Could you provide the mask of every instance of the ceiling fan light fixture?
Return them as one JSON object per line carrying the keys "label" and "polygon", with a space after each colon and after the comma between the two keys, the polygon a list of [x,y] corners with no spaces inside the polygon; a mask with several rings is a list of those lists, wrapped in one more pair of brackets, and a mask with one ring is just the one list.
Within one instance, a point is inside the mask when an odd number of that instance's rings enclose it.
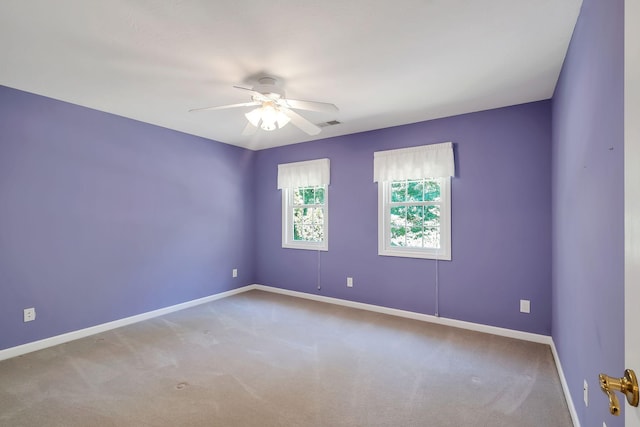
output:
{"label": "ceiling fan light fixture", "polygon": [[271,123],[272,122],[262,122],[261,127],[260,125],[261,129],[262,129],[266,131],[272,131],[276,129],[276,125],[275,122]]}
{"label": "ceiling fan light fixture", "polygon": [[245,114],[245,116],[247,119],[253,126],[258,127],[259,124],[262,116],[262,107],[259,107]]}
{"label": "ceiling fan light fixture", "polygon": [[271,131],[276,129],[276,124],[278,112],[271,103],[265,103],[262,108],[262,115],[261,113],[262,122],[260,127],[264,130]]}
{"label": "ceiling fan light fixture", "polygon": [[285,126],[290,120],[290,118],[274,105],[270,103],[265,103],[264,105],[245,114],[246,119],[254,126],[259,127],[266,131],[271,131]]}

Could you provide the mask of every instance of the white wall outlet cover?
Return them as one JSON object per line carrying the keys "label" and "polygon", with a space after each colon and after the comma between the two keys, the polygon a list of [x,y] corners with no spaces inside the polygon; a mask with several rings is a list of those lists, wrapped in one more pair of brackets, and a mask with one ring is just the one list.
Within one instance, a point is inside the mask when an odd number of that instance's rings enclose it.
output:
{"label": "white wall outlet cover", "polygon": [[23,318],[24,322],[29,322],[35,320],[36,316],[35,308],[25,308],[23,312]]}
{"label": "white wall outlet cover", "polygon": [[520,300],[520,312],[525,313],[530,313],[530,300]]}
{"label": "white wall outlet cover", "polygon": [[353,287],[353,278],[351,277],[347,277],[347,287]]}
{"label": "white wall outlet cover", "polygon": [[232,272],[232,277],[234,277],[234,278],[238,276],[238,271],[237,269],[233,269]]}

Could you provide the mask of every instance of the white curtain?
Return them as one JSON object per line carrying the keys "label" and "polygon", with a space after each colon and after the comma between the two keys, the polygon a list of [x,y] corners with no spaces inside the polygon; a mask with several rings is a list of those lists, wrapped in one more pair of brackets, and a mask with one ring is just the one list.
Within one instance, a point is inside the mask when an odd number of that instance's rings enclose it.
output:
{"label": "white curtain", "polygon": [[444,143],[377,152],[374,153],[374,182],[379,182],[409,179],[426,178],[451,177],[455,175],[455,170],[453,150],[453,144],[449,142]]}
{"label": "white curtain", "polygon": [[321,159],[283,164],[278,164],[278,172],[277,189],[304,187],[311,186],[326,185],[330,185],[330,160],[326,158]]}

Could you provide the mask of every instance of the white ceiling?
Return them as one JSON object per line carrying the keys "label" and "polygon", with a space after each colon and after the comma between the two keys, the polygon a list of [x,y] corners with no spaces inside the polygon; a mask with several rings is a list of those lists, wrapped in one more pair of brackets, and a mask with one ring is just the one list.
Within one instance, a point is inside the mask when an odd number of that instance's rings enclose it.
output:
{"label": "white ceiling", "polygon": [[[250,149],[260,149],[551,98],[582,1],[573,0],[325,0],[1,0],[0,5],[0,84]],[[188,109],[250,101],[249,95],[231,85],[250,86],[261,73],[278,77],[290,98],[335,103],[341,110],[335,114],[299,111],[314,123],[339,120],[342,124],[324,128],[318,136],[309,136],[291,125],[272,132],[260,131],[248,138],[241,135],[246,123],[243,113],[251,108],[193,113]]]}

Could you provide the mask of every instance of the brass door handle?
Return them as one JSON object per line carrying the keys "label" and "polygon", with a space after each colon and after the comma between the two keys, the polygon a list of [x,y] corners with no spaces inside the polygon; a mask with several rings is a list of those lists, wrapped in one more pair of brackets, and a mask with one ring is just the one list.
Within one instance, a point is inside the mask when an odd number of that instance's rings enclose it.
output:
{"label": "brass door handle", "polygon": [[618,416],[620,413],[620,406],[619,401],[614,391],[619,391],[625,395],[629,404],[633,406],[637,407],[639,402],[639,389],[636,375],[632,369],[626,369],[623,378],[616,378],[603,374],[598,375],[601,389],[608,397],[610,414]]}

